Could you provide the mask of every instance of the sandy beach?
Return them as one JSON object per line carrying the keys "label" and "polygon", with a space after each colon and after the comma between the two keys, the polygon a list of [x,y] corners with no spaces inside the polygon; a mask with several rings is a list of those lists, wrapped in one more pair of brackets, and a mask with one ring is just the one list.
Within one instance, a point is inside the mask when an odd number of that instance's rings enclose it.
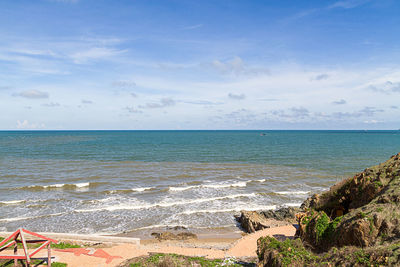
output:
{"label": "sandy beach", "polygon": [[[49,233],[41,233],[55,239],[60,242],[73,242],[79,244],[88,244],[89,241],[92,245],[74,249],[52,249],[53,261],[67,263],[69,267],[112,266],[117,266],[127,260],[135,257],[148,255],[150,253],[171,253],[189,256],[200,256],[212,259],[218,258],[220,259],[233,257],[239,259],[246,259],[256,257],[257,239],[262,236],[287,237],[293,237],[296,230],[293,225],[265,229],[254,233],[245,235],[240,238],[204,238],[181,241],[140,240],[135,238],[90,236]],[[46,257],[46,252],[42,251],[37,257]],[[0,255],[10,254],[3,251]],[[1,236],[5,237],[7,233],[1,233]]]}

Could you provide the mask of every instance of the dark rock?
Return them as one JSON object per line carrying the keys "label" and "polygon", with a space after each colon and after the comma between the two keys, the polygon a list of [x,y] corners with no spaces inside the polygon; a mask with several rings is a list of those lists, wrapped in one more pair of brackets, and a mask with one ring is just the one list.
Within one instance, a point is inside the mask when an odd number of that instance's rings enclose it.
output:
{"label": "dark rock", "polygon": [[241,211],[241,215],[238,217],[236,217],[237,221],[239,222],[241,226],[246,232],[250,233],[267,228],[274,227],[282,226],[290,224],[289,222],[285,221],[281,221],[274,219],[266,218],[262,212],[252,211]]}
{"label": "dark rock", "polygon": [[271,210],[263,211],[260,213],[263,214],[265,218],[270,219],[274,219],[280,221],[287,221],[293,223],[297,222],[296,221],[296,213],[300,212],[300,210],[299,208],[289,207],[286,207],[275,210]]}

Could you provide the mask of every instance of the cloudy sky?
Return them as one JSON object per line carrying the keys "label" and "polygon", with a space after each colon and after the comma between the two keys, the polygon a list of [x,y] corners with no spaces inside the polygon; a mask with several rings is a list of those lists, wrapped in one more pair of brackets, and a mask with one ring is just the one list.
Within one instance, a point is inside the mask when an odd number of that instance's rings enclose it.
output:
{"label": "cloudy sky", "polygon": [[212,129],[400,129],[400,0],[310,0],[306,1],[270,0],[212,0],[123,0],[119,1],[87,0],[17,0],[13,1],[0,1],[0,129]]}

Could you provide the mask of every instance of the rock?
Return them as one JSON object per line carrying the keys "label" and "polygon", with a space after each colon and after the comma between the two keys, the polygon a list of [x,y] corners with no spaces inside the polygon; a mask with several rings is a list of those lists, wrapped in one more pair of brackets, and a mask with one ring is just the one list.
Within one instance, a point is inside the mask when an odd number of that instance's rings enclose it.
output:
{"label": "rock", "polygon": [[189,232],[182,232],[184,233],[180,233],[176,235],[177,239],[182,240],[193,239],[197,239],[197,235],[194,234]]}
{"label": "rock", "polygon": [[184,240],[193,239],[197,239],[197,235],[194,234],[189,232],[184,232],[176,234],[169,232],[154,232],[150,234],[160,241],[167,240]]}
{"label": "rock", "polygon": [[278,221],[280,220],[266,218],[262,212],[252,211],[241,211],[241,215],[238,217],[236,217],[237,221],[239,222],[241,226],[246,232],[250,233],[267,228],[274,227],[282,226],[290,224],[289,222],[285,221]]}
{"label": "rock", "polygon": [[396,233],[400,231],[400,225],[394,223],[393,219],[400,216],[400,159],[399,154],[381,164],[367,169],[362,172],[335,185],[328,191],[320,195],[315,195],[304,202],[302,207],[307,211],[298,218],[299,226],[298,234],[305,244],[311,248],[315,249],[322,248],[326,250],[333,246],[343,247],[344,246],[352,246],[365,247],[374,246],[379,241],[381,243],[387,241],[392,242],[396,238]]}
{"label": "rock", "polygon": [[[302,212],[296,214],[299,226],[296,234],[303,247],[287,241],[281,242],[267,238],[263,244],[259,243],[257,251],[260,262],[258,266],[389,266],[399,266],[400,258],[399,250],[400,246],[400,152],[384,163],[368,168],[361,172],[332,186],[330,190],[319,195],[314,195],[306,200],[301,206]],[[293,260],[297,255],[302,255],[300,259]],[[254,218],[247,218],[250,224]],[[293,253],[295,247],[299,252]]]}
{"label": "rock", "polygon": [[300,210],[299,208],[289,207],[286,207],[275,210],[269,210],[260,212],[264,215],[265,218],[270,219],[274,219],[280,221],[287,221],[293,223],[297,222],[296,221],[296,216],[295,216]]}

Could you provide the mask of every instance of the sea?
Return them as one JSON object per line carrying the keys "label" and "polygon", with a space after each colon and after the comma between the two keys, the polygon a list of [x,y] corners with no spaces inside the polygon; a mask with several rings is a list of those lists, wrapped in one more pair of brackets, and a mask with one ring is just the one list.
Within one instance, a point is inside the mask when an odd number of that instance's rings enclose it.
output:
{"label": "sea", "polygon": [[240,210],[268,210],[283,207],[298,206],[310,195],[324,191],[340,180],[386,160],[400,151],[400,131],[280,131],[259,130],[255,131],[0,131],[0,231],[14,231],[21,226],[32,231],[91,234],[102,234],[139,233],[158,228],[180,226],[190,229],[231,229],[238,226],[234,216],[240,214]]}

